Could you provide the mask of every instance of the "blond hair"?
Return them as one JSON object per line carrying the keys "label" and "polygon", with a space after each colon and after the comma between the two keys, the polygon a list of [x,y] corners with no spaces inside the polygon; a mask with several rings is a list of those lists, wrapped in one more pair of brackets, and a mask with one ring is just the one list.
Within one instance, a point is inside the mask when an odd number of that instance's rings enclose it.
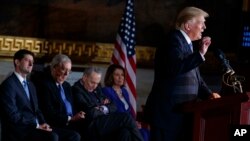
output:
{"label": "blond hair", "polygon": [[209,15],[209,14],[201,9],[194,7],[187,7],[185,8],[179,12],[179,13],[176,20],[176,28],[180,28],[183,23],[185,23],[190,20],[197,16],[201,16],[208,17]]}

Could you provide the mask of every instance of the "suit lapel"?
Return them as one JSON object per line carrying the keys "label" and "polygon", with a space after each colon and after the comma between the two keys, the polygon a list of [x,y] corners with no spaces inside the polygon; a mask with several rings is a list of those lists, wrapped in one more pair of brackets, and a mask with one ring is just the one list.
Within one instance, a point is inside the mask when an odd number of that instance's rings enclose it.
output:
{"label": "suit lapel", "polygon": [[63,101],[61,97],[60,91],[57,85],[56,86],[56,82],[52,81],[51,84],[51,88],[52,86],[51,90],[54,90],[55,99],[60,101],[60,103],[63,103]]}
{"label": "suit lapel", "polygon": [[[21,83],[15,74],[13,73],[12,75],[13,81],[16,85],[17,86],[17,90],[20,96],[20,98],[21,96],[23,100],[24,99],[23,103],[24,102],[26,102],[28,106],[31,110],[33,110],[32,107],[31,103],[27,96],[22,84]],[[32,95],[32,93],[29,94]]]}
{"label": "suit lapel", "polygon": [[192,54],[192,51],[190,47],[182,33],[178,30],[177,35],[178,36],[179,36],[181,40],[180,41],[182,45],[183,43],[183,47],[182,50],[189,55]]}
{"label": "suit lapel", "polygon": [[35,91],[31,86],[30,82],[28,80],[28,86],[30,94],[30,99],[28,99],[30,103],[31,104],[34,111],[36,111],[36,104],[35,95]]}

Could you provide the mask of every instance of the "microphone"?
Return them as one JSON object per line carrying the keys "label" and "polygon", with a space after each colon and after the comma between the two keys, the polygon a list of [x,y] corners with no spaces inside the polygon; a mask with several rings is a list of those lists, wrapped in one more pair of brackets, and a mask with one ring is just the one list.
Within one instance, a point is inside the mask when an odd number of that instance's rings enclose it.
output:
{"label": "microphone", "polygon": [[221,63],[223,67],[223,69],[224,69],[226,74],[228,74],[233,75],[235,72],[232,68],[229,63],[229,60],[227,60],[225,54],[219,49],[214,49],[214,54]]}

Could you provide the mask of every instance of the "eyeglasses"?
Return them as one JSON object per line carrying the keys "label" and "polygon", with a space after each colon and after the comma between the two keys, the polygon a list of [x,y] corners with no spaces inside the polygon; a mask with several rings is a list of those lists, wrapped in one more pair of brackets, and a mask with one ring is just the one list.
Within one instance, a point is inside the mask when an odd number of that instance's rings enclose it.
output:
{"label": "eyeglasses", "polygon": [[56,72],[60,74],[60,75],[64,75],[65,76],[70,74],[71,73],[71,69],[60,67],[59,66],[55,68]]}
{"label": "eyeglasses", "polygon": [[60,70],[60,73],[64,75],[69,75],[71,72],[71,70]]}

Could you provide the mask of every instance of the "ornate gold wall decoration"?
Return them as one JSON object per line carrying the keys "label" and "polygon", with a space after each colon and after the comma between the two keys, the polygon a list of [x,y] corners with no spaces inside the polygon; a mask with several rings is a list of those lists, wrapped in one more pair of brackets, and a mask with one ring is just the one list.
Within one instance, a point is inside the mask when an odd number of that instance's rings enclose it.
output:
{"label": "ornate gold wall decoration", "polygon": [[40,49],[43,44],[44,40],[35,38],[16,37],[13,36],[0,36],[0,57],[12,57],[15,52],[20,49],[27,49],[37,54],[41,53],[40,52]]}
{"label": "ornate gold wall decoration", "polygon": [[[84,65],[85,64],[106,64],[110,63],[110,60],[112,56],[113,50],[113,44],[103,43],[98,43],[78,42],[55,40],[49,40],[37,38],[18,37],[14,36],[0,36],[0,58],[12,58],[15,52],[20,49],[28,49],[36,54],[36,58],[40,60],[45,63],[50,61],[53,56],[59,53],[67,54],[72,60],[74,64]],[[136,46],[137,65],[140,67],[152,67],[152,64],[154,56],[155,49],[150,47],[142,46]]]}

